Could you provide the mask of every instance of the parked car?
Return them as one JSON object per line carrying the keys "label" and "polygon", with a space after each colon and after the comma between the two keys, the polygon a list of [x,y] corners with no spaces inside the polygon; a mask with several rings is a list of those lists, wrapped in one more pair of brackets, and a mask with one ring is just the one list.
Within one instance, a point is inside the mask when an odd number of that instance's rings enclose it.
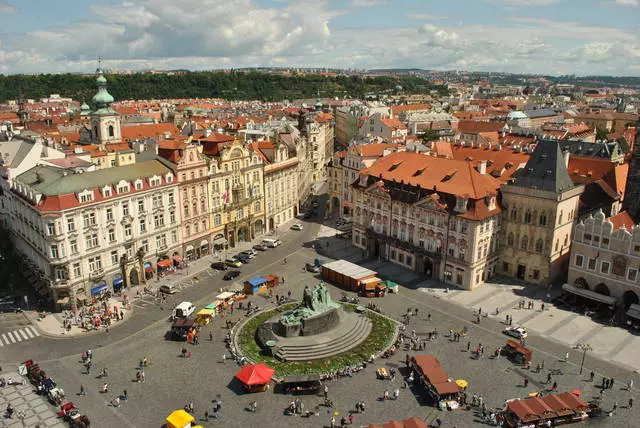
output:
{"label": "parked car", "polygon": [[320,267],[314,264],[308,263],[306,263],[305,267],[306,271],[310,272],[317,273],[320,271]]}
{"label": "parked car", "polygon": [[291,225],[291,230],[296,230],[300,231],[303,230],[303,225],[299,223],[298,223]]}
{"label": "parked car", "polygon": [[0,313],[16,313],[23,312],[21,308],[13,304],[3,304],[1,305],[0,306]]}
{"label": "parked car", "polygon": [[168,285],[166,284],[160,286],[159,291],[166,294],[174,294],[178,292],[178,290],[176,286],[171,284]]}
{"label": "parked car", "polygon": [[231,267],[238,267],[242,266],[242,262],[236,258],[233,258],[225,260],[225,264]]}
{"label": "parked car", "polygon": [[250,249],[250,250],[241,251],[238,255],[241,256],[251,259],[255,258],[255,257],[257,253],[255,250]]}
{"label": "parked car", "polygon": [[259,243],[253,246],[254,251],[255,250],[261,251],[265,251],[269,248],[267,246],[261,243]]}
{"label": "parked car", "polygon": [[524,327],[511,326],[513,327],[508,327],[503,330],[503,333],[509,336],[519,339],[523,339],[527,337],[527,329]]}
{"label": "parked car", "polygon": [[225,280],[231,280],[237,277],[241,274],[241,272],[237,270],[231,270],[231,271],[226,272],[223,278]]}
{"label": "parked car", "polygon": [[234,256],[234,260],[235,259],[239,260],[242,264],[247,264],[250,262],[250,258],[247,256],[240,253]]}
{"label": "parked car", "polygon": [[211,268],[216,270],[223,271],[228,269],[228,267],[225,263],[221,262],[215,262],[211,264]]}

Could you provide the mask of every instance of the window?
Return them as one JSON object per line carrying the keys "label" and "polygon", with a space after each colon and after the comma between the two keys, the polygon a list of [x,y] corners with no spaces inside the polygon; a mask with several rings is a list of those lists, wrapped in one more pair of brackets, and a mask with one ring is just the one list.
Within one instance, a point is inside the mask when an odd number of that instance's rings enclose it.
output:
{"label": "window", "polygon": [[505,262],[502,263],[502,268],[503,272],[509,272],[510,267],[509,263]]}
{"label": "window", "polygon": [[406,264],[408,265],[412,265],[412,258],[411,256],[407,256],[406,259]]}
{"label": "window", "polygon": [[540,277],[540,271],[536,269],[533,269],[533,271],[532,276],[534,280],[538,280]]}
{"label": "window", "polygon": [[547,218],[545,213],[541,213],[539,219],[539,225],[542,226],[546,226],[547,222]]}
{"label": "window", "polygon": [[111,258],[111,264],[113,265],[117,265],[119,260],[118,253],[117,249],[113,251],[112,250],[110,254]]}
{"label": "window", "polygon": [[140,233],[146,233],[146,220],[143,218],[139,220]]}
{"label": "window", "polygon": [[575,266],[580,267],[584,266],[583,265],[584,259],[583,255],[577,254],[576,253],[575,260]]}
{"label": "window", "polygon": [[563,218],[563,212],[561,209],[558,220],[558,224],[562,224]]}
{"label": "window", "polygon": [[568,244],[568,234],[565,234],[563,246],[566,247]]}
{"label": "window", "polygon": [[52,245],[50,248],[50,256],[55,259],[59,258],[59,253],[58,246],[56,245]]}
{"label": "window", "polygon": [[174,204],[174,195],[173,193],[169,193],[168,196],[168,200],[170,205],[173,204]]}
{"label": "window", "polygon": [[132,236],[132,229],[131,225],[126,225],[124,228],[125,239],[126,238],[131,238]]}
{"label": "window", "polygon": [[176,220],[175,213],[175,211],[171,211],[169,212],[170,224],[174,224]]}
{"label": "window", "polygon": [[191,235],[191,227],[188,225],[186,225],[185,228],[185,234],[187,237]]}
{"label": "window", "polygon": [[159,228],[164,226],[164,215],[162,214],[156,214],[154,217],[154,224],[155,228]]}
{"label": "window", "polygon": [[171,233],[171,237],[172,243],[176,243],[178,239],[177,235],[177,231],[176,230],[172,230]]}
{"label": "window", "polygon": [[631,268],[630,268],[627,274],[627,279],[630,281],[636,281],[637,275],[637,269]]}
{"label": "window", "polygon": [[76,254],[78,253],[78,249],[77,240],[76,241],[75,239],[70,241],[70,248],[71,254]]}
{"label": "window", "polygon": [[449,247],[451,248],[448,248],[448,255],[450,256],[454,256],[455,251],[453,247]]}
{"label": "window", "polygon": [[204,220],[202,220],[202,230],[205,231],[207,230],[206,221]]}
{"label": "window", "polygon": [[544,244],[542,239],[538,239],[536,242],[535,247],[536,252],[541,253],[543,250],[543,246]]}
{"label": "window", "polygon": [[514,244],[514,235],[513,233],[509,233],[507,240],[507,246],[513,246]]}
{"label": "window", "polygon": [[602,261],[601,264],[600,272],[603,274],[608,274],[610,270],[610,263],[606,261]]}
{"label": "window", "polygon": [[219,226],[221,223],[221,216],[220,214],[216,214],[214,217],[214,226]]}
{"label": "window", "polygon": [[531,223],[532,218],[532,214],[531,211],[527,210],[525,213],[524,218],[524,222],[527,223]]}
{"label": "window", "polygon": [[602,245],[604,246],[608,246],[610,241],[609,238],[603,238],[602,241]]}
{"label": "window", "polygon": [[588,262],[588,269],[593,270],[597,269],[596,268],[596,259],[590,258]]}
{"label": "window", "polygon": [[620,256],[616,256],[613,260],[612,273],[619,276],[624,276],[627,270],[627,258],[619,255]]}
{"label": "window", "polygon": [[115,229],[109,229],[108,232],[108,236],[109,242],[115,242],[116,240]]}
{"label": "window", "polygon": [[95,248],[99,246],[98,234],[94,233],[85,237],[86,243],[86,248],[89,249]]}
{"label": "window", "polygon": [[89,258],[88,262],[89,264],[89,269],[90,271],[94,271],[102,268],[101,256],[94,256],[96,257]]}
{"label": "window", "polygon": [[55,235],[55,223],[47,223],[47,234],[50,236]]}
{"label": "window", "polygon": [[516,220],[517,218],[517,211],[515,207],[511,209],[510,215],[510,219],[512,220]]}
{"label": "window", "polygon": [[124,203],[123,202],[122,207],[123,216],[128,216],[129,214],[129,208],[128,203]]}
{"label": "window", "polygon": [[528,238],[526,235],[522,237],[521,244],[521,249],[526,250],[528,249]]}
{"label": "window", "polygon": [[75,220],[72,218],[68,218],[67,221],[67,228],[68,232],[72,232],[75,231]]}
{"label": "window", "polygon": [[87,212],[89,213],[84,213],[83,217],[83,221],[84,227],[88,227],[92,226],[96,224],[95,213],[93,212]]}
{"label": "window", "polygon": [[80,202],[83,203],[89,202],[92,201],[92,196],[93,196],[92,192],[88,192],[90,193],[87,193],[80,195]]}
{"label": "window", "polygon": [[185,201],[183,208],[185,218],[189,216],[189,207],[188,202]]}
{"label": "window", "polygon": [[205,199],[203,199],[205,198],[201,199],[200,204],[200,208],[201,212],[205,212],[206,208],[205,203]]}
{"label": "window", "polygon": [[238,209],[237,212],[236,216],[237,220],[239,220],[243,218],[244,217],[244,213],[243,209]]}
{"label": "window", "polygon": [[396,260],[396,252],[395,250],[391,250],[391,258],[392,260]]}
{"label": "window", "polygon": [[149,251],[149,247],[148,240],[142,240],[140,248],[144,254],[147,254]]}
{"label": "window", "polygon": [[195,222],[193,226],[194,235],[195,233],[196,235],[199,231],[199,226],[197,222]]}
{"label": "window", "polygon": [[467,233],[468,226],[467,222],[462,222],[461,225],[461,233]]}
{"label": "window", "polygon": [[126,184],[122,186],[118,186],[117,191],[119,193],[124,193],[128,192],[129,188],[128,184]]}
{"label": "window", "polygon": [[79,262],[72,264],[72,268],[73,276],[76,277],[80,277],[81,275],[81,266]]}
{"label": "window", "polygon": [[166,237],[164,234],[156,237],[156,244],[157,248],[161,248],[161,249],[166,247]]}
{"label": "window", "polygon": [[152,187],[159,186],[161,182],[162,181],[158,178],[154,178],[150,180],[150,184]]}
{"label": "window", "polygon": [[114,137],[115,134],[114,127],[113,125],[109,125],[108,128],[108,136],[110,137]]}
{"label": "window", "polygon": [[152,208],[155,209],[161,207],[162,207],[163,203],[162,204],[163,195],[159,194],[157,194],[152,196]]}
{"label": "window", "polygon": [[634,245],[634,252],[640,252],[640,245]]}
{"label": "window", "polygon": [[[139,199],[138,202],[138,213],[143,213],[145,210],[145,206],[144,201],[143,199]],[[154,207],[155,209],[155,205],[154,203]],[[154,197],[155,199],[155,194]]]}
{"label": "window", "polygon": [[399,253],[398,256],[398,260],[400,263],[404,263],[404,255],[403,253]]}
{"label": "window", "polygon": [[254,203],[254,213],[260,212],[261,210],[260,201],[258,201]]}
{"label": "window", "polygon": [[108,221],[112,221],[113,219],[113,209],[111,208],[107,208],[106,211],[106,220]]}

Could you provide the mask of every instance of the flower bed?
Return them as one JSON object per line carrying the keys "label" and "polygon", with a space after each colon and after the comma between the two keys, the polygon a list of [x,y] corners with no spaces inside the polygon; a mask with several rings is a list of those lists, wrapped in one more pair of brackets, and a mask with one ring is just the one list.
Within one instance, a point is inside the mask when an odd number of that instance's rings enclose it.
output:
{"label": "flower bed", "polygon": [[[263,362],[276,370],[276,375],[280,377],[294,374],[327,373],[332,372],[367,361],[371,355],[377,355],[391,346],[394,339],[397,325],[395,321],[375,312],[367,310],[365,314],[373,324],[370,334],[362,343],[350,350],[332,357],[304,362],[285,362],[264,354],[260,346],[256,343],[255,336],[258,327],[277,314],[290,310],[297,306],[297,303],[282,306],[259,314],[247,321],[237,333],[236,342],[240,352],[253,362]],[[355,311],[355,305],[343,304],[345,311]]]}

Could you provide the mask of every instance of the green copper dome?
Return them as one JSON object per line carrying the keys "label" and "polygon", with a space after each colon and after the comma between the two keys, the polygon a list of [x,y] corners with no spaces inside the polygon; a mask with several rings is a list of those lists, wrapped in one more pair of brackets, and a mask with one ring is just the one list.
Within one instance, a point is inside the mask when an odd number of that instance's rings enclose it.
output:
{"label": "green copper dome", "polygon": [[83,103],[80,108],[81,108],[82,111],[86,111],[90,110],[89,104],[88,106],[86,103]]}
{"label": "green copper dome", "polygon": [[99,109],[105,107],[114,102],[114,98],[107,90],[107,81],[99,68],[98,72],[99,74],[96,81],[98,88],[98,92],[92,99],[93,103],[96,104]]}
{"label": "green copper dome", "polygon": [[101,74],[97,77],[96,82],[99,84],[106,84],[107,82],[106,78]]}

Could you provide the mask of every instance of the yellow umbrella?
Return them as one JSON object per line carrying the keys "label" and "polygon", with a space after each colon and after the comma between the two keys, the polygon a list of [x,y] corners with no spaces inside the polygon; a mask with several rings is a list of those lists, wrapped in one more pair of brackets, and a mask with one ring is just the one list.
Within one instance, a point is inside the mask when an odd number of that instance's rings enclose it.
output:
{"label": "yellow umbrella", "polygon": [[462,379],[459,379],[454,382],[460,387],[460,388],[465,389],[468,387],[468,383],[466,380]]}

